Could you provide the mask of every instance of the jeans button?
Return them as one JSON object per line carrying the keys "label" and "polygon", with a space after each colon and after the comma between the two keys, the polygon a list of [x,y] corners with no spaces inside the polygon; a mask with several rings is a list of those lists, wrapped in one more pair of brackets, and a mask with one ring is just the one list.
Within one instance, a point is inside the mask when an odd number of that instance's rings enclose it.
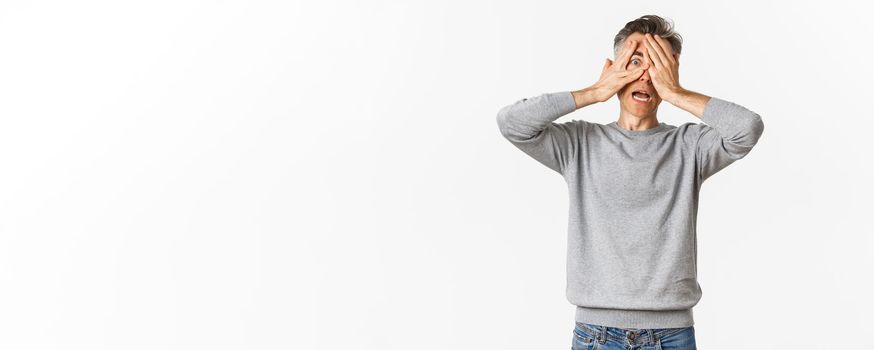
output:
{"label": "jeans button", "polygon": [[634,339],[635,335],[633,332],[628,332],[627,335],[628,338],[632,340]]}

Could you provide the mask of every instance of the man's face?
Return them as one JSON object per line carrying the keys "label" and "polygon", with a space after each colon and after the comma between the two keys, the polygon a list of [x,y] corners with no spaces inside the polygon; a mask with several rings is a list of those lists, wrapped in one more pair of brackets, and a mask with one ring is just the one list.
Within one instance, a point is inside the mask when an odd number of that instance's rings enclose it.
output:
{"label": "man's face", "polygon": [[[631,82],[618,91],[617,95],[620,100],[621,109],[631,114],[642,118],[647,117],[654,113],[662,100],[658,95],[650,80],[649,72],[645,71],[637,80]],[[629,60],[628,65],[625,69],[633,69],[645,63],[643,53],[647,48],[644,42],[645,38],[642,33],[636,32],[630,35],[626,40],[636,42],[635,52]],[[634,94],[635,91],[641,91],[646,92],[649,96],[648,101],[640,101],[646,97],[639,94]],[[652,61],[649,65],[652,66]]]}

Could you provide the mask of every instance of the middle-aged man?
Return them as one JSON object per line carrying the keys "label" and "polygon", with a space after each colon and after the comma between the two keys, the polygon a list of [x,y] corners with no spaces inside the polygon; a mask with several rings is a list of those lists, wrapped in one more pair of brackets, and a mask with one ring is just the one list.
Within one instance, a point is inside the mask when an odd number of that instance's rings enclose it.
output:
{"label": "middle-aged man", "polygon": [[[567,299],[576,307],[572,349],[695,349],[693,309],[703,294],[697,280],[697,250],[696,233],[698,198],[702,183],[709,177],[750,152],[761,136],[764,126],[760,116],[740,105],[682,88],[677,77],[682,39],[673,29],[671,23],[658,16],[648,15],[627,23],[614,39],[614,61],[607,59],[598,82],[582,90],[547,93],[519,100],[500,109],[497,120],[501,134],[523,152],[564,177],[569,191],[569,213],[567,257]],[[588,105],[609,100],[614,95],[620,100],[620,112],[617,121],[605,124],[581,120],[555,124],[556,119]],[[657,110],[663,100],[700,118],[704,123],[687,123],[677,126],[658,121]],[[754,200],[751,195],[738,199],[746,201]]]}

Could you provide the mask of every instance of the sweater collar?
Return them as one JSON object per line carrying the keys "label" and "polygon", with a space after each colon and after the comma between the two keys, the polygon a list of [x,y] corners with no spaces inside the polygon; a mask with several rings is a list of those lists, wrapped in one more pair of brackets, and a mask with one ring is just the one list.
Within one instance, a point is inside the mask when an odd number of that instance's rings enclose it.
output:
{"label": "sweater collar", "polygon": [[623,133],[624,134],[629,136],[648,135],[667,129],[667,125],[663,122],[659,122],[658,126],[643,130],[630,130],[623,128],[619,126],[617,121],[610,122],[608,125],[612,128]]}

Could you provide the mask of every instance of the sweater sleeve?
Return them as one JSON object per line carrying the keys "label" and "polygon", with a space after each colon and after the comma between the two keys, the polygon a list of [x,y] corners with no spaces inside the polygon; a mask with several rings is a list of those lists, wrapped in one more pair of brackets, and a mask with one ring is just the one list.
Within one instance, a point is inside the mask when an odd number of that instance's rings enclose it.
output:
{"label": "sweater sleeve", "polygon": [[576,120],[564,123],[557,123],[553,121],[576,110],[576,105],[571,91],[561,92],[546,93],[536,96],[519,100],[500,109],[497,115],[497,124],[502,135],[511,143],[528,155],[549,168],[563,175],[566,168],[576,154],[578,131]]}
{"label": "sweater sleeve", "polygon": [[701,118],[706,124],[699,124],[699,132],[696,147],[697,166],[699,178],[703,181],[724,168],[747,155],[757,143],[764,129],[764,125],[760,116],[742,106],[719,98],[711,97],[707,103]]}

